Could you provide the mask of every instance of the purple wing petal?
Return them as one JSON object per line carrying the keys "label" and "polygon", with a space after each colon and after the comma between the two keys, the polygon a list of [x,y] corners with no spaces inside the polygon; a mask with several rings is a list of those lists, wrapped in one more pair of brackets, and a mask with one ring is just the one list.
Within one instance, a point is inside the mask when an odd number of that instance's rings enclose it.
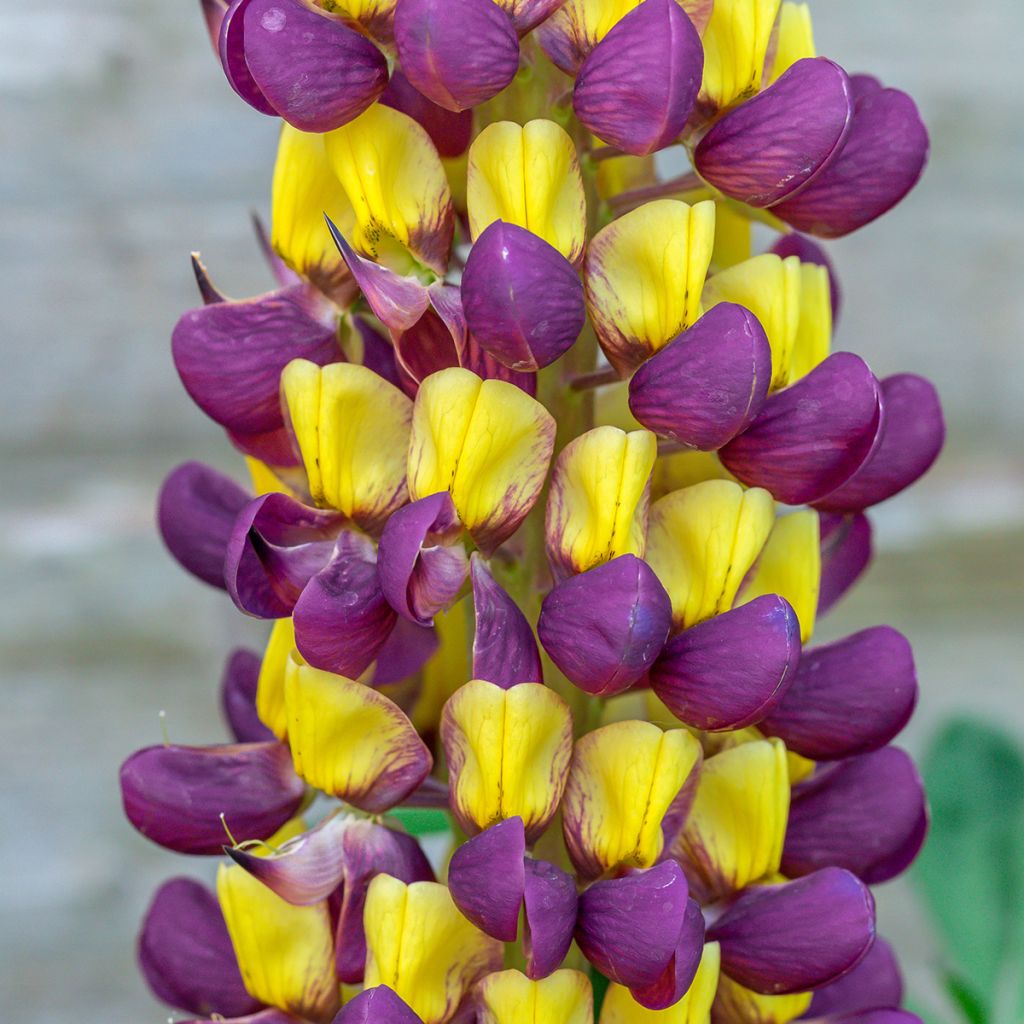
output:
{"label": "purple wing petal", "polygon": [[653,1010],[665,1009],[677,1003],[688,991],[696,975],[703,951],[705,934],[705,921],[699,905],[693,898],[688,900],[680,934],[673,957],[657,982],[650,986],[632,991],[633,997],[640,1005]]}
{"label": "purple wing petal", "polygon": [[772,373],[770,346],[758,319],[744,307],[731,303],[721,303],[706,313],[696,323],[640,366],[629,383],[629,408],[641,424],[664,437],[672,438],[687,446],[703,450],[717,450],[749,426],[764,406]]}
{"label": "purple wing petal", "polygon": [[157,891],[146,913],[138,941],[137,954],[140,968],[153,993],[164,1002],[186,1012],[208,1016],[215,1013],[231,1017],[257,1011],[261,1005],[245,989],[231,942],[216,896],[203,885],[189,878],[179,877],[165,882]]}
{"label": "purple wing petal", "polygon": [[886,378],[880,383],[885,414],[878,445],[862,466],[836,490],[816,502],[816,508],[834,512],[855,512],[885,500],[908,487],[924,474],[937,459],[945,441],[945,425],[937,390],[924,378],[911,374],[901,374]]}
{"label": "purple wing petal", "polygon": [[220,24],[218,40],[218,50],[225,76],[233,90],[247,103],[259,112],[272,116],[277,116],[277,112],[255,81],[245,60],[244,13],[251,0],[233,0],[222,17]]}
{"label": "purple wing petal", "polygon": [[440,639],[434,627],[422,627],[400,617],[378,654],[372,683],[376,688],[403,682],[419,671],[438,649]]}
{"label": "purple wing petal", "polygon": [[765,734],[782,738],[790,750],[817,761],[831,761],[877,750],[895,737],[907,723],[917,702],[918,688],[911,646],[903,635],[886,625],[866,629],[836,642],[804,651],[789,688],[779,705],[759,724]]}
{"label": "purple wing petal", "polygon": [[671,601],[655,574],[645,562],[632,555],[625,555],[561,582],[544,599],[538,625],[538,634],[548,654],[570,681],[588,693],[606,696],[624,691],[643,677],[661,652],[671,626]]}
{"label": "purple wing petal", "polygon": [[782,872],[795,877],[828,866],[845,867],[870,884],[884,882],[905,870],[919,851],[927,832],[928,814],[922,782],[909,755],[895,746],[844,761],[821,772],[794,788],[782,862]]}
{"label": "purple wing petal", "polygon": [[224,571],[225,555],[236,517],[252,498],[244,488],[225,475],[201,463],[188,461],[171,472],[162,485],[158,500],[157,523],[165,545],[173,556],[186,570],[212,586],[226,589]]}
{"label": "purple wing petal", "polygon": [[543,682],[543,672],[536,641],[528,621],[513,600],[494,579],[484,559],[478,553],[471,557],[471,574],[476,627],[473,646],[473,678],[485,680],[507,689],[521,682]]}
{"label": "purple wing petal", "polygon": [[534,980],[546,977],[561,965],[571,945],[577,918],[578,900],[574,877],[547,861],[526,858],[525,864],[524,917],[523,949],[526,957],[526,975]]}
{"label": "purple wing petal", "polygon": [[721,449],[720,457],[726,468],[747,485],[765,487],[780,501],[793,505],[809,503],[824,497],[850,478],[869,456],[880,434],[882,406],[880,385],[866,364],[856,355],[843,352],[831,355],[797,383],[769,397],[752,426]]}
{"label": "purple wing petal", "polygon": [[244,649],[236,649],[228,656],[221,682],[221,702],[223,711],[235,740],[240,743],[270,741],[276,738],[259,718],[256,711],[256,694],[262,658],[255,652]]}
{"label": "purple wing petal", "polygon": [[422,1024],[421,1020],[413,1011],[392,989],[382,984],[362,991],[347,1003],[331,1024]]}
{"label": "purple wing petal", "polygon": [[184,854],[220,854],[225,840],[224,820],[238,840],[266,839],[294,815],[305,793],[304,784],[294,773],[288,747],[276,742],[201,747],[157,746],[141,749],[126,760],[119,771],[125,815],[141,833],[160,845]]}
{"label": "purple wing petal", "polygon": [[869,889],[851,873],[837,868],[827,868],[786,884],[748,888],[730,905],[708,930],[708,939],[720,942],[722,970],[741,985],[767,995],[810,990],[832,981],[856,965],[867,954],[875,935],[875,905]]}
{"label": "purple wing petal", "polygon": [[867,955],[856,967],[836,981],[815,991],[807,1015],[814,1018],[853,1014],[880,1008],[898,1007],[903,997],[903,981],[899,966],[891,946],[885,940],[878,936]]}
{"label": "purple wing petal", "polygon": [[473,110],[457,112],[451,111],[435,103],[417,90],[400,70],[396,69],[392,74],[388,87],[380,98],[380,102],[413,118],[426,130],[442,159],[460,156],[468,149],[472,137],[473,125]]}
{"label": "purple wing petal", "polygon": [[821,580],[818,608],[819,617],[827,613],[856,582],[867,568],[872,558],[872,531],[871,524],[866,515],[860,513],[852,517],[819,512],[821,547]]}
{"label": "purple wing petal", "polygon": [[669,641],[650,673],[651,687],[668,708],[682,721],[697,728],[712,731],[739,729],[757,723],[783,699],[800,656],[800,631],[796,615],[787,601],[777,595],[766,595],[684,631]]}
{"label": "purple wing petal", "polygon": [[853,104],[848,77],[841,67],[824,57],[799,59],[771,86],[726,114],[712,126],[695,149],[695,166],[702,177],[728,196],[756,207],[768,207],[796,193],[819,173],[841,148],[852,121]]}
{"label": "purple wing petal", "polygon": [[619,20],[585,59],[576,78],[573,105],[579,120],[602,141],[633,155],[646,155],[668,146],[683,130],[697,98],[703,71],[703,50],[698,33],[676,0],[646,0]]}

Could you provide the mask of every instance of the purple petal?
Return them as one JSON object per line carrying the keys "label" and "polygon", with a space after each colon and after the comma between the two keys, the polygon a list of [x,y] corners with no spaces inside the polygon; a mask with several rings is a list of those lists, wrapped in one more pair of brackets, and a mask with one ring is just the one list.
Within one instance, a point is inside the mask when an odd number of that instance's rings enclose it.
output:
{"label": "purple petal", "polygon": [[303,283],[303,278],[288,266],[272,246],[269,233],[261,217],[256,212],[252,212],[251,219],[255,235],[262,254],[274,278],[281,287],[287,287]]}
{"label": "purple petal", "polygon": [[722,970],[738,983],[763,994],[781,994],[810,990],[832,981],[862,960],[874,940],[875,918],[874,901],[868,888],[850,872],[837,868],[828,868],[786,884],[748,888],[730,905],[708,930],[708,940],[720,942]]}
{"label": "purple petal", "polygon": [[553,247],[527,229],[498,220],[485,229],[470,251],[460,287],[468,326],[477,342],[499,362],[513,369],[534,371],[557,360],[578,338],[586,319],[583,285],[575,268]]}
{"label": "purple petal", "polygon": [[786,875],[802,875],[828,866],[845,867],[871,885],[887,881],[906,869],[919,851],[928,829],[928,814],[922,782],[910,756],[893,746],[844,761],[817,774],[794,788],[781,868]]}
{"label": "purple petal", "polygon": [[632,990],[633,997],[640,1005],[653,1010],[665,1009],[677,1003],[688,991],[694,979],[702,957],[705,934],[705,921],[699,904],[692,898],[688,900],[681,930],[672,959],[656,983],[645,988]]}
{"label": "purple petal", "polygon": [[336,933],[336,968],[339,980],[347,984],[361,983],[363,977],[366,955],[366,943],[363,922],[366,893],[371,881],[377,874],[386,873],[408,884],[418,881],[434,881],[434,874],[415,838],[369,821],[354,822],[344,835],[344,883]]}
{"label": "purple petal", "polygon": [[781,236],[768,251],[774,253],[783,259],[794,254],[803,262],[823,266],[827,269],[829,276],[833,326],[838,322],[841,305],[841,291],[837,275],[833,265],[823,247],[813,240],[796,232],[792,232]]}
{"label": "purple petal", "polygon": [[889,626],[868,628],[836,642],[804,651],[785,697],[758,726],[765,734],[782,738],[790,750],[816,761],[840,759],[877,750],[895,737],[908,722],[917,701],[918,689],[912,651],[905,637]]}
{"label": "purple petal", "polygon": [[236,518],[252,497],[243,488],[225,475],[201,463],[189,462],[175,468],[164,481],[158,498],[157,517],[158,527],[166,547],[183,568],[212,586],[226,588],[224,572],[225,554]]}
{"label": "purple petal", "polygon": [[391,515],[381,535],[378,551],[378,565],[381,590],[392,608],[407,620],[421,626],[431,625],[434,615],[452,603],[464,583],[468,570],[468,563],[463,546],[459,543],[462,527],[449,493],[444,491],[423,498],[403,507]]}
{"label": "purple petal", "polygon": [[146,913],[138,941],[137,954],[140,968],[153,993],[162,1001],[186,1012],[208,1016],[216,1013],[231,1017],[257,1011],[261,1005],[245,989],[229,935],[216,896],[204,886],[190,878],[178,877],[165,882],[157,891]]}
{"label": "purple petal", "polygon": [[778,500],[791,505],[810,503],[827,495],[851,477],[871,454],[883,423],[880,385],[862,358],[843,352],[831,355],[798,382],[770,396],[752,426],[721,449],[720,458],[725,467],[743,483],[768,489]]}
{"label": "purple petal", "polygon": [[927,159],[929,147],[928,134],[912,99],[900,90],[873,87],[866,89],[852,81],[854,98],[854,108],[851,126],[841,151],[799,194],[773,207],[772,212],[800,230],[825,238],[839,237],[854,231],[880,216],[901,200],[918,181]]}
{"label": "purple petal", "polygon": [[222,23],[229,6],[227,0],[200,0],[200,5],[214,51],[218,53],[218,42]]}
{"label": "purple petal", "polygon": [[401,388],[402,383],[397,364],[393,345],[362,316],[356,315],[351,320],[360,337],[362,344],[362,364],[396,387]]}
{"label": "purple petal", "polygon": [[503,7],[510,13],[517,31],[521,37],[527,34],[542,23],[566,3],[566,0],[501,0]]}
{"label": "purple petal", "polygon": [[865,515],[860,513],[852,517],[819,512],[821,547],[821,578],[818,608],[819,617],[827,613],[854,584],[868,567],[872,557],[872,532],[871,523]]}
{"label": "purple petal", "polygon": [[277,116],[277,111],[265,96],[253,77],[245,59],[244,30],[244,13],[251,0],[233,0],[222,17],[218,40],[218,50],[224,72],[231,87],[243,100],[259,112],[272,116]]}
{"label": "purple petal", "polygon": [[347,1002],[331,1024],[422,1024],[421,1020],[405,1002],[391,989],[383,985],[379,985],[363,991]]}
{"label": "purple petal", "polygon": [[836,490],[816,502],[816,507],[833,512],[855,512],[885,500],[911,485],[931,467],[942,449],[945,437],[945,425],[938,393],[927,379],[911,374],[901,374],[886,378],[880,383],[885,414],[878,445],[862,466]]}
{"label": "purple petal", "polygon": [[198,252],[192,252],[191,257],[191,264],[198,288],[204,305],[210,305],[222,302],[228,301],[225,295],[218,290],[211,280]]}
{"label": "purple petal", "polygon": [[526,957],[526,975],[534,981],[546,977],[561,965],[571,946],[577,918],[578,899],[574,877],[547,861],[526,858],[525,864],[524,917],[523,950]]}
{"label": "purple petal", "polygon": [[798,192],[836,155],[845,140],[852,120],[853,102],[847,74],[837,64],[823,57],[798,60],[771,86],[726,114],[713,125],[694,150],[695,167],[702,177],[730,197],[755,207],[768,207]]}
{"label": "purple petal", "polygon": [[374,314],[387,327],[398,332],[406,331],[418,321],[429,305],[429,292],[415,277],[400,275],[384,266],[361,256],[353,249],[329,217],[325,217],[330,232],[352,276]]}
{"label": "purple petal", "polygon": [[484,559],[476,552],[471,559],[471,573],[475,618],[472,670],[473,678],[489,681],[506,689],[523,682],[543,683],[543,672],[536,641],[529,623],[517,605],[493,577]]}
{"label": "purple petal", "polygon": [[388,87],[380,98],[380,102],[413,118],[426,130],[441,158],[452,158],[462,155],[469,147],[473,129],[473,110],[455,112],[438,105],[418,91],[400,70],[396,69],[392,74]]}
{"label": "purple petal", "polygon": [[434,627],[422,627],[400,617],[393,630],[378,653],[372,683],[374,687],[388,686],[405,681],[418,672],[439,648],[439,637]]}
{"label": "purple petal", "polygon": [[504,942],[514,942],[517,936],[519,915],[523,900],[526,881],[524,862],[526,848],[525,833],[522,819],[518,815],[491,826],[461,845],[452,856],[448,873],[448,885],[453,900],[461,912],[483,932]]}
{"label": "purple petal", "polygon": [[301,459],[294,445],[290,431],[285,427],[282,419],[282,425],[267,432],[248,433],[226,429],[227,436],[236,449],[263,462],[269,467],[296,468],[301,476],[303,472]]}
{"label": "purple petal", "polygon": [[238,841],[268,838],[294,815],[305,794],[304,784],[294,773],[288,747],[276,742],[196,747],[171,745],[147,747],[130,756],[119,769],[124,811],[133,825],[153,842],[184,854],[220,854],[225,840],[224,820]]}
{"label": "purple petal", "polygon": [[642,560],[632,555],[624,555],[559,583],[544,599],[538,625],[538,634],[547,653],[568,679],[581,689],[596,696],[608,696],[625,691],[644,676],[662,650],[671,627],[671,601],[652,569]]}
{"label": "purple petal", "polygon": [[617,22],[584,61],[577,76],[573,101],[574,109],[581,122],[602,141],[632,155],[647,155],[667,146],[682,132],[693,108],[701,82],[703,67],[703,51],[700,38],[692,23],[675,0],[647,0]]}
{"label": "purple petal", "polygon": [[519,41],[511,20],[493,0],[403,0],[396,9],[394,27],[396,44],[402,69],[411,83],[419,92],[446,109],[460,111],[479,105],[497,94],[511,82],[519,67]]}
{"label": "purple petal", "polygon": [[575,935],[579,947],[588,960],[609,979],[632,989],[643,989],[657,984],[674,957],[687,912],[688,892],[686,880],[681,868],[673,861],[667,860],[646,871],[638,871],[618,878],[595,882],[579,897],[579,913]]}
{"label": "purple petal", "polygon": [[740,729],[759,722],[781,701],[790,685],[800,654],[800,633],[798,620],[790,604],[778,595],[767,595],[685,630],[669,641],[650,673],[651,687],[676,717],[687,724],[708,731]]}
{"label": "purple petal", "polygon": [[828,1018],[827,1024],[924,1024],[922,1018],[912,1012],[893,1007],[889,1008],[877,1008]]}
{"label": "purple petal", "polygon": [[224,714],[235,740],[240,743],[270,741],[276,738],[259,718],[256,711],[256,694],[262,658],[254,652],[244,649],[236,649],[228,656],[221,682],[221,701]]}
{"label": "purple petal", "polygon": [[216,422],[242,434],[262,433],[280,428],[283,422],[279,392],[281,370],[293,359],[304,358],[323,366],[342,359],[334,328],[311,314],[309,294],[303,285],[246,300],[221,302],[190,311],[181,316],[172,334],[172,355],[185,389],[200,408]]}
{"label": "purple petal", "polygon": [[706,313],[696,323],[641,365],[629,383],[629,408],[639,422],[654,432],[700,450],[717,450],[749,426],[764,406],[772,373],[769,342],[757,318],[744,307],[731,303],[721,303]]}
{"label": "purple petal", "polygon": [[868,953],[858,965],[838,980],[815,991],[807,1015],[814,1018],[827,1016],[853,1014],[877,1008],[898,1007],[903,997],[903,981],[897,960],[889,943],[878,936]]}
{"label": "purple petal", "polygon": [[312,577],[295,604],[293,614],[297,649],[305,660],[314,667],[356,680],[375,659],[392,632],[397,617],[381,591],[372,543],[365,538],[346,532],[339,540],[334,557],[322,570]]}
{"label": "purple petal", "polygon": [[370,106],[383,91],[388,82],[387,60],[371,41],[334,18],[326,16],[296,0],[249,0],[243,13],[243,43],[246,65],[263,96],[283,119],[301,131],[323,133],[347,124]]}
{"label": "purple petal", "polygon": [[223,563],[223,571],[228,591],[237,606],[246,613],[261,618],[281,618],[291,615],[297,599],[311,578],[329,562],[334,551],[337,538],[346,521],[340,513],[313,509],[280,492],[270,492],[253,500],[236,516]]}

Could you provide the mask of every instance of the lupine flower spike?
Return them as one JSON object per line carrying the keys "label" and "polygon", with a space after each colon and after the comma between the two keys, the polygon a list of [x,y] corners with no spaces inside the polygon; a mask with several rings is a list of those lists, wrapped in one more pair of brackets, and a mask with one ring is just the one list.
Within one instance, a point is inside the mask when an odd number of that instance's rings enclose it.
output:
{"label": "lupine flower spike", "polygon": [[[148,840],[183,854],[219,859],[215,889],[186,876],[164,883],[144,916],[138,962],[156,997],[194,1020],[278,1024],[785,1024],[802,1016],[837,1024],[907,1024],[895,953],[876,933],[872,887],[905,871],[925,839],[929,813],[917,769],[895,742],[918,698],[910,643],[883,623],[826,644],[812,641],[816,626],[871,561],[871,507],[911,485],[939,456],[945,427],[934,387],[909,372],[879,378],[856,353],[832,350],[841,292],[821,240],[863,228],[909,192],[927,160],[928,138],[911,98],[817,53],[807,4],[774,0],[203,0],[202,11],[229,86],[261,114],[282,118],[268,232],[258,231],[276,286],[262,296],[225,298],[196,253],[199,302],[173,329],[172,354],[185,389],[245,459],[246,481],[191,461],[170,472],[159,496],[158,528],[175,560],[268,629],[264,651],[233,650],[220,677],[228,735],[222,744],[155,743],[128,757],[120,774],[126,816]],[[778,234],[763,252],[753,250],[753,222]]]}

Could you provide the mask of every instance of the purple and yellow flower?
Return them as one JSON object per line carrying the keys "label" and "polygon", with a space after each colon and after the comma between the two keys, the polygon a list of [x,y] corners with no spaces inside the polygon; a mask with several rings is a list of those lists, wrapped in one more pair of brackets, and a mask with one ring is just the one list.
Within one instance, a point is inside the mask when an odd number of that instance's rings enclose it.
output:
{"label": "purple and yellow flower", "polygon": [[[271,231],[259,235],[279,287],[254,299],[228,300],[193,256],[202,304],[178,321],[171,347],[184,388],[247,460],[249,485],[195,462],[175,468],[160,491],[158,524],[168,549],[184,568],[269,626],[264,652],[232,651],[220,687],[231,743],[144,747],[120,771],[125,814],[144,837],[179,854],[220,857],[215,892],[185,877],[162,885],[144,919],[138,961],[156,997],[196,1019],[275,1024],[785,1024],[794,1019],[909,1022],[894,952],[877,936],[871,887],[906,869],[925,840],[929,813],[919,774],[895,741],[918,700],[909,642],[885,624],[814,646],[815,625],[856,581],[872,557],[869,508],[911,485],[938,457],[945,430],[935,388],[912,373],[879,379],[857,354],[832,350],[840,290],[827,253],[806,234],[830,238],[864,226],[907,194],[927,159],[927,137],[910,97],[818,55],[807,4],[774,0],[208,0],[202,7],[229,84],[252,108],[283,120],[273,182]],[[753,250],[753,223],[779,233],[766,252]],[[661,181],[653,153],[692,169]],[[426,838],[406,830],[425,816],[434,826]]]}

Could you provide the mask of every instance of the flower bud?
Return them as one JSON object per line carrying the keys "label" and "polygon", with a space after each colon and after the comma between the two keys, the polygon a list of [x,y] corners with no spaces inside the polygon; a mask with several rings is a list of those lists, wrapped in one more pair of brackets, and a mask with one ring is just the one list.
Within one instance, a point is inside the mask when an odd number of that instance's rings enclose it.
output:
{"label": "flower bud", "polygon": [[547,242],[517,225],[496,221],[489,225],[473,244],[460,285],[468,327],[479,344],[501,363],[514,369],[534,371],[553,362],[572,346],[584,326],[586,315],[582,285],[576,272],[565,258]]}
{"label": "flower bud", "polygon": [[461,111],[485,102],[506,87],[514,77],[519,67],[519,41],[511,20],[493,0],[399,0],[395,14],[395,38],[402,69],[415,88],[439,105],[453,111]]}

